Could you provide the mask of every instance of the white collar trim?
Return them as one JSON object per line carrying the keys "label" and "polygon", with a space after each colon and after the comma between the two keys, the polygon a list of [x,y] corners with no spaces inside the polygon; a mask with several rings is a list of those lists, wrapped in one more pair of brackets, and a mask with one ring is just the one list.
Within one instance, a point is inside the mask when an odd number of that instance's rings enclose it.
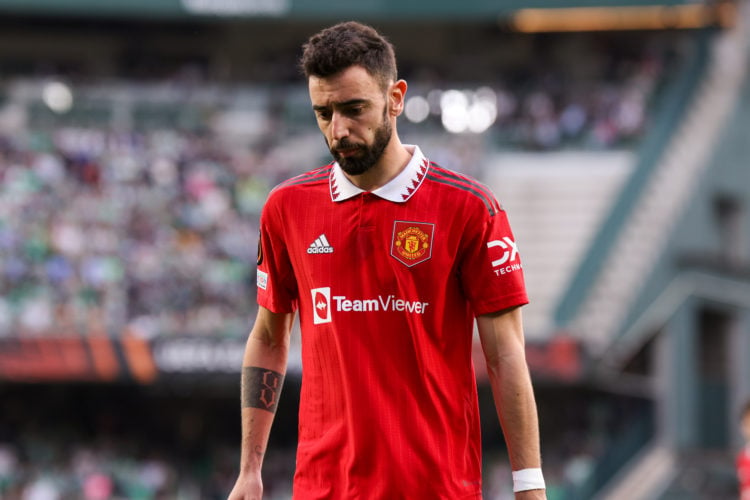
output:
{"label": "white collar trim", "polygon": [[[400,173],[386,184],[372,191],[373,194],[390,201],[401,203],[406,202],[417,190],[426,176],[429,166],[429,162],[424,156],[418,146],[414,145],[403,145],[412,155],[411,159]],[[352,183],[346,176],[337,161],[331,170],[329,181],[330,192],[332,201],[337,202],[344,201],[366,191]]]}

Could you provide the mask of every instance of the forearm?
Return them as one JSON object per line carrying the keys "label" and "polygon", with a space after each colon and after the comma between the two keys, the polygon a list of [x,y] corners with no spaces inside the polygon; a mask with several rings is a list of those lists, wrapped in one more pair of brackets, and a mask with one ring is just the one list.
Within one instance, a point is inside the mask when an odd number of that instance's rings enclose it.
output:
{"label": "forearm", "polygon": [[[516,308],[478,317],[479,334],[486,360],[489,377],[498,416],[506,442],[512,470],[539,469],[541,465],[540,443],[537,410],[525,353],[522,319],[520,309]],[[521,489],[515,495],[516,500],[541,500],[545,498],[544,482],[539,470],[520,473],[517,482],[514,477],[514,487]]]}
{"label": "forearm", "polygon": [[510,356],[500,359],[494,366],[487,366],[497,412],[505,438],[512,470],[518,470],[541,467],[538,420],[536,405],[527,365],[524,358],[520,356]]}
{"label": "forearm", "polygon": [[288,352],[288,335],[276,336],[270,335],[263,324],[257,322],[247,341],[244,357],[241,384],[242,428],[241,459],[241,471],[258,471],[261,467],[282,387],[287,364]]}

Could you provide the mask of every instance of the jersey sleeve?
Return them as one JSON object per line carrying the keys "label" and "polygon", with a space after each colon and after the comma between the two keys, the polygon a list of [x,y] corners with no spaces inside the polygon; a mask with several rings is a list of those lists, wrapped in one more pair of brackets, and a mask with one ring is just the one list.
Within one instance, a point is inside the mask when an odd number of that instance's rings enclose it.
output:
{"label": "jersey sleeve", "polygon": [[297,296],[297,286],[292,265],[283,233],[283,227],[280,215],[273,200],[269,198],[261,213],[257,266],[257,300],[259,305],[266,308],[275,313],[284,313],[296,311],[298,303]]}
{"label": "jersey sleeve", "polygon": [[493,214],[485,210],[481,216],[470,218],[466,227],[467,235],[460,266],[460,275],[462,286],[476,316],[499,311],[511,307],[527,304],[528,300],[520,255],[505,211],[501,209]]}

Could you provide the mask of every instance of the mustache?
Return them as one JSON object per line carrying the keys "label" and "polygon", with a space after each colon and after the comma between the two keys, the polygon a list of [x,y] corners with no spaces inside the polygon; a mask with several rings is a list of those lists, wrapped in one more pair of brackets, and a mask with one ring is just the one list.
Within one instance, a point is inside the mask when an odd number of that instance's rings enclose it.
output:
{"label": "mustache", "polygon": [[350,141],[346,139],[343,139],[339,141],[334,143],[330,147],[331,151],[349,150],[363,147],[363,145],[356,143]]}

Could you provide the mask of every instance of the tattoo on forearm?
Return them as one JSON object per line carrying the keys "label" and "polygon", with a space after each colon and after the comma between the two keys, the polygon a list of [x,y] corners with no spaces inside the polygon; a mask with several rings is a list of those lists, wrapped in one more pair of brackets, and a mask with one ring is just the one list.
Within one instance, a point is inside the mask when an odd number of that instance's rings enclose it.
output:
{"label": "tattoo on forearm", "polygon": [[284,379],[284,374],[271,370],[259,367],[251,366],[249,367],[244,367],[241,379],[242,405],[243,408],[259,408],[275,414]]}

